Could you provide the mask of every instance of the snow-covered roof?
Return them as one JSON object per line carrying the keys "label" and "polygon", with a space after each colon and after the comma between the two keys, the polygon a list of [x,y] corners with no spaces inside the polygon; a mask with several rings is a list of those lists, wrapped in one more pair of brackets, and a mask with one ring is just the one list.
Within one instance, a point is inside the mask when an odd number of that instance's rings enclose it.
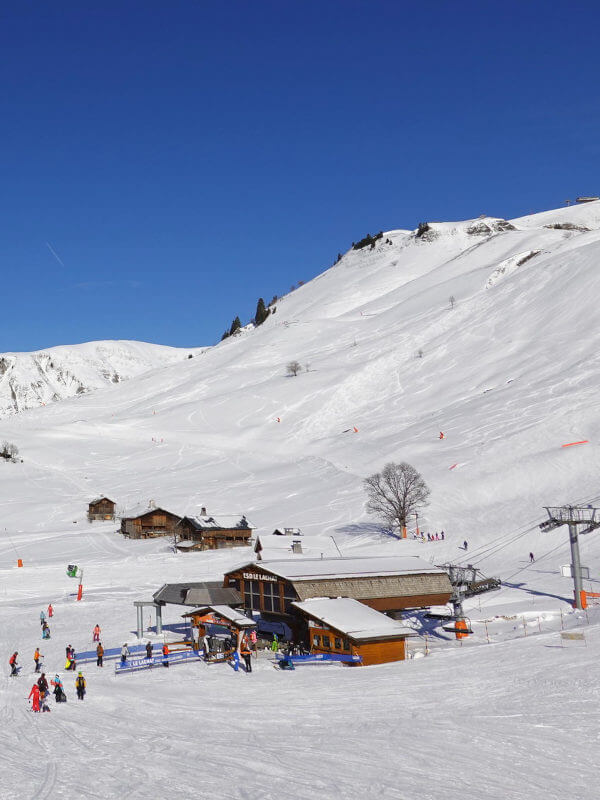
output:
{"label": "snow-covered roof", "polygon": [[112,503],[116,502],[112,500],[109,497],[105,496],[100,496],[95,498],[89,502],[89,505],[93,505],[103,500],[107,500]]}
{"label": "snow-covered roof", "polygon": [[168,510],[161,506],[147,506],[149,504],[139,503],[129,508],[124,510],[120,516],[124,519],[129,519],[136,518],[147,513],[152,512],[160,511],[171,514],[174,516],[180,516]]}
{"label": "snow-covered roof", "polygon": [[[315,558],[339,556],[339,552],[333,540],[327,536],[302,536],[297,538],[293,536],[267,535],[257,535],[254,550],[258,554],[262,562],[281,559],[283,556],[296,558],[303,557]],[[301,550],[293,551],[293,542],[299,542]]]}
{"label": "snow-covered roof", "polygon": [[201,582],[195,582],[164,584],[153,596],[154,602],[196,606],[218,604],[235,605],[241,603],[242,599],[240,593],[232,587],[223,587],[220,581],[205,581]]}
{"label": "snow-covered roof", "polygon": [[201,614],[207,611],[211,611],[224,619],[228,620],[233,623],[237,628],[256,627],[256,621],[233,608],[227,605],[206,605],[195,609],[181,616],[186,617],[190,617],[196,614]]}
{"label": "snow-covered roof", "polygon": [[327,626],[343,634],[352,640],[362,641],[385,638],[401,638],[408,636],[416,635],[414,630],[354,599],[348,598],[314,598],[301,602],[293,602],[292,605]]}
{"label": "snow-covered roof", "polygon": [[312,580],[319,578],[377,577],[413,574],[444,574],[443,570],[416,556],[373,556],[369,557],[305,558],[267,561],[263,560],[242,566],[259,567],[279,577],[295,581]]}
{"label": "snow-covered roof", "polygon": [[189,521],[198,530],[225,530],[229,529],[252,530],[256,527],[246,519],[245,515],[239,514],[217,514],[219,515],[186,516],[185,519]]}

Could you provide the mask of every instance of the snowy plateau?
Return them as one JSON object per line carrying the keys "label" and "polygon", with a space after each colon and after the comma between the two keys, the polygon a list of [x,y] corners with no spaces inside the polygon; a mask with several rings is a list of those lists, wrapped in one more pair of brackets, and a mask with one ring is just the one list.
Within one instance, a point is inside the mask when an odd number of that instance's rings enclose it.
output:
{"label": "snowy plateau", "polygon": [[[26,363],[24,356],[3,355],[4,372],[26,368],[31,375],[17,384],[30,386],[52,361],[94,392],[58,391],[56,374],[34,401],[13,404],[2,385],[0,438],[17,444],[22,462],[0,462],[0,638],[1,790],[2,799],[195,797],[245,800],[308,799],[499,800],[584,800],[596,797],[597,751],[600,738],[600,606],[573,610],[573,583],[559,569],[570,562],[567,529],[539,530],[547,505],[600,503],[600,348],[600,201],[505,221],[489,217],[454,223],[432,223],[423,237],[406,230],[389,231],[372,247],[347,252],[338,264],[280,300],[267,320],[210,348],[146,353],[142,374],[110,356],[91,378],[66,365],[70,347]],[[344,555],[417,555],[433,563],[471,563],[503,581],[502,589],[467,600],[465,606],[474,634],[461,642],[435,624],[410,642],[411,659],[372,667],[316,666],[281,672],[264,652],[250,675],[221,664],[192,663],[130,675],[115,675],[111,662],[85,665],[87,699],[76,702],[73,674],[64,672],[64,645],[89,650],[93,626],[99,623],[105,648],[135,643],[135,600],[148,600],[164,582],[221,579],[225,571],[250,559],[250,548],[175,554],[167,539],[123,540],[114,522],[87,522],[87,502],[104,493],[122,508],[151,500],[178,513],[244,513],[265,536],[280,525],[301,527],[305,538],[332,536]],[[386,537],[366,513],[362,481],[389,461],[408,461],[422,473],[432,492],[418,520],[423,531],[446,531],[444,542]],[[46,675],[61,673],[70,702],[33,715],[28,704],[35,646],[41,645]],[[600,530],[581,537],[582,563],[590,569],[585,590],[600,588]],[[39,612],[53,602],[52,640],[40,640]],[[68,563],[84,567],[84,598],[76,603]],[[21,677],[9,679],[8,658],[18,649]],[[184,608],[168,605],[164,622],[177,623]],[[411,614],[404,621],[422,633],[423,615]],[[292,359],[303,367],[297,376],[285,374]],[[50,393],[77,395],[48,404]],[[113,371],[129,380],[112,382]]]}

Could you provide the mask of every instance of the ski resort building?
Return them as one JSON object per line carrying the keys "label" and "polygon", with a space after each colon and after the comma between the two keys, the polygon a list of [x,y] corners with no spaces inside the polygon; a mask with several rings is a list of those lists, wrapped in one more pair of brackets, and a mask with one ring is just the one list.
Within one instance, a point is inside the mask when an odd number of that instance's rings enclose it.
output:
{"label": "ski resort building", "polygon": [[446,572],[417,557],[401,556],[357,558],[291,558],[279,560],[250,562],[224,575],[224,586],[237,589],[242,596],[246,612],[259,612],[263,618],[284,620],[293,630],[298,631],[298,616],[292,604],[316,598],[351,598],[378,611],[389,612],[446,604],[452,593],[452,587]]}
{"label": "ski resort building", "polygon": [[312,653],[360,656],[362,665],[379,664],[406,659],[406,637],[417,635],[412,629],[354,599],[348,598],[316,598],[292,603],[293,608],[298,610],[305,619],[308,630],[305,637]]}
{"label": "ski resort building", "polygon": [[104,496],[102,496],[91,501],[88,506],[88,521],[101,520],[114,520],[115,514],[116,503],[112,500]]}
{"label": "ski resort building", "polygon": [[209,516],[204,507],[200,516],[184,516],[177,530],[177,549],[183,552],[194,550],[210,550],[249,545],[254,528],[244,515],[217,515],[217,517]]}
{"label": "ski resort building", "polygon": [[138,507],[125,511],[121,519],[121,525],[120,530],[122,534],[128,537],[137,539],[173,535],[182,518],[175,514],[159,507]]}

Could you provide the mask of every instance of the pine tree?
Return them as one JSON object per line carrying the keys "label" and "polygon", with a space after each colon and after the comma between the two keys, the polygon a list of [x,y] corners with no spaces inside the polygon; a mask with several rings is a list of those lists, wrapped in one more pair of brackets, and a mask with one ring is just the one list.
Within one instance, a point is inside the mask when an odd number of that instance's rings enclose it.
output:
{"label": "pine tree", "polygon": [[233,335],[234,334],[239,330],[241,329],[241,322],[239,318],[239,316],[236,316],[232,323],[230,328],[229,335]]}
{"label": "pine tree", "polygon": [[258,301],[255,315],[254,320],[256,326],[260,325],[266,320],[269,315],[270,311],[266,308],[262,296]]}

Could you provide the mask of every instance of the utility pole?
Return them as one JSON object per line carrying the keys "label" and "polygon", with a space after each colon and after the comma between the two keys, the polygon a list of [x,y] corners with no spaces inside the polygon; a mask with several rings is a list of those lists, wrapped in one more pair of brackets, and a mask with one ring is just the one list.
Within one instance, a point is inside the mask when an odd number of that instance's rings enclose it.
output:
{"label": "utility pole", "polygon": [[[568,528],[571,553],[571,571],[574,583],[574,607],[581,610],[587,607],[586,593],[583,589],[581,565],[579,547],[579,536],[589,533],[600,526],[600,509],[590,507],[580,507],[567,505],[560,507],[545,507],[549,518],[539,526],[542,531],[546,532],[566,524]],[[583,526],[583,531],[578,529]]]}

